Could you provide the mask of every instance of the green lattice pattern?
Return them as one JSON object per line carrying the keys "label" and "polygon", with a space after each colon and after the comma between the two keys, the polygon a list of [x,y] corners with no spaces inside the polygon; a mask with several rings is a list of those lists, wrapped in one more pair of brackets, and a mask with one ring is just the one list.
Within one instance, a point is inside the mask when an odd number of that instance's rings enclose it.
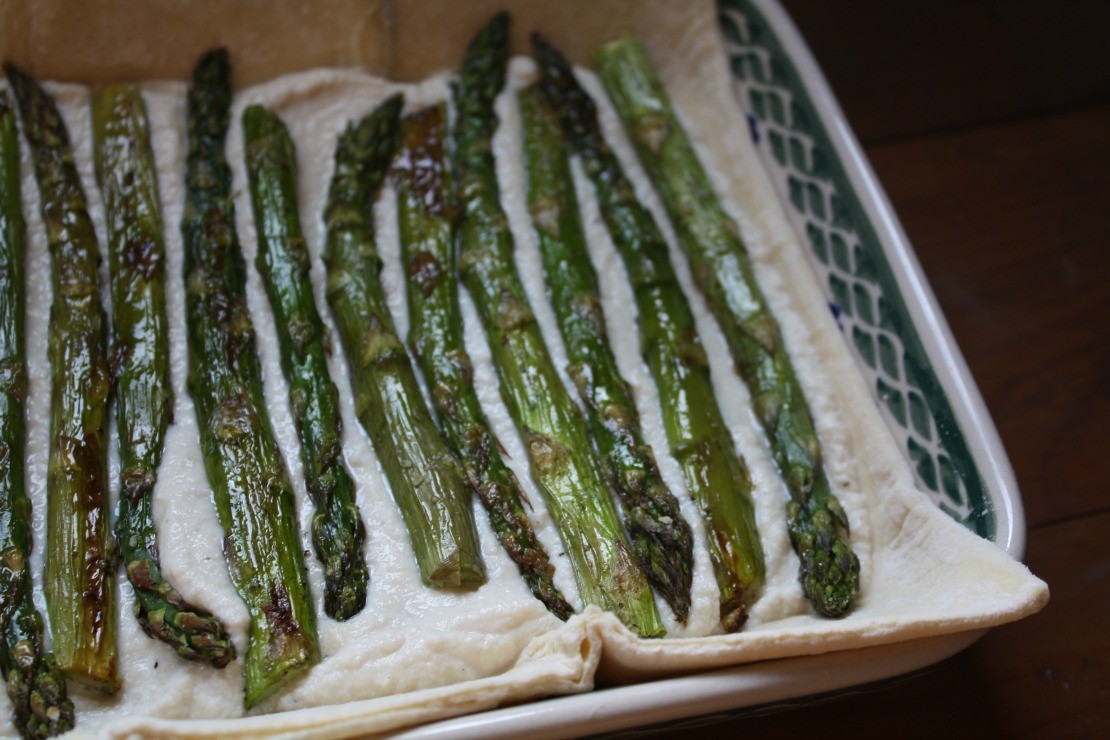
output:
{"label": "green lattice pattern", "polygon": [[809,244],[811,261],[826,291],[832,310],[866,374],[887,421],[915,469],[919,483],[942,509],[981,536],[994,536],[994,519],[976,467],[953,421],[947,399],[935,396],[941,392],[894,282],[874,231],[850,186],[838,156],[792,64],[759,12],[746,0],[720,0],[721,25],[739,103],[750,119],[753,139],[777,189],[790,202],[789,216]]}

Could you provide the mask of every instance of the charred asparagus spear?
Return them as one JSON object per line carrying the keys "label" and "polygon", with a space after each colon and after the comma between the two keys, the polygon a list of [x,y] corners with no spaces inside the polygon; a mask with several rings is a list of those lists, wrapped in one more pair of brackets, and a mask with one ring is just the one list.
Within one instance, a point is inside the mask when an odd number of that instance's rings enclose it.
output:
{"label": "charred asparagus spear", "polygon": [[398,338],[380,284],[381,263],[374,238],[372,206],[390,166],[397,143],[398,118],[403,100],[397,95],[340,136],[335,157],[336,163],[325,212],[326,238],[327,295],[347,357],[358,417],[373,443],[407,527],[424,583],[437,588],[477,589],[486,579],[468,490],[460,467],[439,433],[424,402],[405,348]]}
{"label": "charred asparagus spear", "polygon": [[25,490],[24,469],[26,372],[24,348],[24,246],[25,228],[21,208],[20,165],[18,134],[14,115],[6,91],[0,91],[0,452],[0,632],[0,667],[7,682],[7,694],[12,702],[15,726],[25,738],[39,738],[60,734],[74,727],[73,707],[66,693],[65,681],[52,654],[45,650],[42,618],[34,604],[31,572],[29,568],[31,504]]}
{"label": "charred asparagus spear", "polygon": [[806,401],[781,338],[779,327],[756,281],[746,249],[735,223],[724,211],[639,41],[629,36],[601,47],[596,54],[598,71],[671,218],[691,264],[697,282],[725,334],[736,366],[751,391],[757,415],[770,441],[773,456],[789,490],[788,523],[792,543],[801,561],[799,580],[817,612],[830,618],[844,615],[859,588],[859,561],[848,545],[849,521],[834,494],[822,465],[820,446]]}
{"label": "charred asparagus spear", "polygon": [[274,311],[284,373],[290,388],[290,403],[301,443],[307,489],[317,510],[312,523],[312,542],[325,570],[325,612],[341,622],[358,613],[365,605],[368,573],[362,549],[366,533],[355,500],[355,485],[344,463],[337,390],[328,373],[324,328],[316,306],[309,275],[310,263],[297,209],[295,152],[287,128],[276,114],[253,104],[243,114],[246,159],[258,237],[258,265]]}
{"label": "charred asparagus spear", "polygon": [[253,327],[245,299],[245,267],[236,232],[229,171],[223,152],[231,95],[227,51],[220,49],[205,54],[196,65],[187,101],[186,203],[182,226],[185,254],[186,310],[190,356],[188,386],[196,408],[202,452],[219,519],[225,533],[224,550],[231,577],[250,614],[249,642],[244,661],[246,707],[251,708],[312,666],[319,660],[316,626],[295,515],[294,497],[283,458],[275,440],[263,395]]}
{"label": "charred asparagus spear", "polygon": [[473,370],[464,344],[462,315],[459,307],[454,217],[448,202],[449,196],[444,157],[446,110],[436,105],[405,117],[401,124],[401,151],[392,172],[397,194],[403,260],[407,273],[410,320],[409,341],[429,385],[440,428],[461,462],[469,484],[485,506],[493,528],[506,552],[513,558],[532,594],[563,620],[574,612],[552,581],[554,569],[525,512],[526,497],[503,458],[499,442],[493,436],[472,383]]}
{"label": "charred asparagus spear", "polygon": [[508,16],[500,13],[470,44],[454,96],[458,117],[455,129],[456,189],[464,214],[460,232],[460,271],[484,325],[506,404],[528,448],[533,474],[545,495],[567,551],[583,601],[614,612],[627,625],[642,636],[660,636],[664,631],[647,581],[627,543],[582,415],[554,368],[513,261],[513,240],[501,206],[491,144],[497,120],[492,104],[505,79]]}
{"label": "charred asparagus spear", "polygon": [[223,623],[208,612],[188,603],[162,575],[152,508],[153,491],[163,453],[166,431],[172,420],[173,406],[165,299],[164,246],[161,209],[145,105],[138,88],[127,85],[110,85],[94,94],[91,105],[96,170],[105,205],[111,286],[113,338],[110,367],[115,388],[117,429],[120,460],[120,491],[116,541],[135,595],[135,614],[146,634],[168,643],[184,658],[223,668],[236,654]]}
{"label": "charred asparagus spear", "polygon": [[712,389],[708,363],[694,324],[692,312],[672,267],[667,246],[651,214],[638,202],[632,185],[601,134],[593,102],[577,82],[567,60],[537,34],[532,39],[541,74],[541,88],[558,115],[567,138],[594,185],[606,225],[628,271],[638,309],[644,357],[659,389],[665,427],[672,452],[682,467],[690,493],[701,509],[708,533],[707,542],[719,587],[721,624],[728,632],[739,628],[747,618],[747,609],[756,597],[764,579],[764,560],[754,518],[750,479],[744,463],[736,454],[731,436],[723,421]]}
{"label": "charred asparagus spear", "polygon": [[57,664],[69,677],[110,693],[118,688],[116,603],[109,537],[106,418],[110,380],[105,346],[106,324],[99,298],[98,277],[99,250],[65,126],[52,98],[30,77],[9,64],[4,68],[17,98],[41,193],[41,209],[52,259],[53,296],[48,352],[52,371],[50,440],[47,477],[48,503],[45,590]]}
{"label": "charred asparagus spear", "polygon": [[575,192],[558,122],[537,88],[531,87],[519,93],[519,102],[523,118],[525,155],[529,179],[528,198],[553,306],[569,358],[569,373],[586,408],[591,433],[607,463],[608,478],[622,500],[625,524],[635,556],[657,591],[666,599],[679,621],[685,622],[689,611],[693,561],[691,529],[681,515],[677,501],[661,477],[651,449],[643,440],[638,414],[629,387],[621,377],[607,335],[596,278],[586,246]]}

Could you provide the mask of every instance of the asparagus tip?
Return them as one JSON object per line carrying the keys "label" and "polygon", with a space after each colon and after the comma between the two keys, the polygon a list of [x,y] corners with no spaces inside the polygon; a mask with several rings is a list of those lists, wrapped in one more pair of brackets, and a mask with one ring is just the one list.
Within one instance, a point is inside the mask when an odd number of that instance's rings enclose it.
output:
{"label": "asparagus tip", "polygon": [[791,539],[801,561],[799,579],[804,592],[820,616],[832,618],[842,617],[848,612],[859,589],[860,564],[858,558],[838,531],[832,515],[827,509],[821,508],[811,513],[804,507],[793,502],[789,506]]}
{"label": "asparagus tip", "polygon": [[337,621],[346,621],[361,611],[365,606],[370,575],[362,550],[366,532],[354,501],[348,506],[341,505],[331,509],[330,516],[323,506],[318,509],[313,521],[313,544],[324,567],[325,582],[324,589],[324,609],[326,614]]}
{"label": "asparagus tip", "polygon": [[[468,47],[463,61],[459,80],[456,84],[456,97],[462,100],[468,100],[479,109],[485,109],[487,102],[494,99],[503,85],[508,54],[508,40],[509,18],[506,13],[502,12],[495,15],[473,38]],[[458,95],[458,86],[470,90],[471,94]],[[488,115],[489,111],[483,111]]]}
{"label": "asparagus tip", "polygon": [[534,53],[541,66],[552,62],[559,63],[562,67],[567,64],[566,60],[562,53],[545,37],[538,30],[534,30],[530,35],[530,39]]}
{"label": "asparagus tip", "polygon": [[15,65],[6,59],[3,66],[6,75],[14,85],[17,80],[29,79],[29,76]]}
{"label": "asparagus tip", "polygon": [[230,73],[229,53],[226,47],[218,47],[205,52],[198,61],[195,67],[195,81],[215,81],[227,78]]}
{"label": "asparagus tip", "polygon": [[[15,722],[22,735],[28,738],[43,738],[59,735],[73,729],[75,722],[73,705],[66,692],[65,680],[52,655],[47,653],[39,660],[34,660],[31,665],[15,667],[10,672],[8,678],[8,694],[13,704],[16,716]],[[14,646],[14,653],[27,652],[20,649],[25,643]]]}
{"label": "asparagus tip", "polygon": [[185,609],[175,610],[172,616],[168,616],[165,609],[159,612],[145,612],[137,603],[138,619],[145,633],[150,637],[168,643],[183,659],[207,664],[215,668],[225,668],[236,656],[236,649],[222,623],[215,617],[202,610],[182,604]]}
{"label": "asparagus tip", "polygon": [[505,11],[500,11],[492,16],[489,22],[473,38],[469,47],[472,49],[489,44],[503,45],[507,40],[510,21],[509,14]]}
{"label": "asparagus tip", "polygon": [[[369,114],[359,121],[349,123],[345,131],[341,134],[335,158],[359,162],[362,170],[383,168],[380,157],[391,158],[395,148],[397,122],[404,102],[403,93],[395,93],[383,101]],[[376,148],[379,154],[376,160],[371,149],[377,142],[393,142],[395,143]]]}

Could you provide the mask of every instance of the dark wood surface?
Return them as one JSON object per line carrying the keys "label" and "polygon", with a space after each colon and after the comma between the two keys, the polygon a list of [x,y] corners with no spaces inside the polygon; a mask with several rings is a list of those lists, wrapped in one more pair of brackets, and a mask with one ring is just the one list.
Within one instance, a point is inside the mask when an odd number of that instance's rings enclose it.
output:
{"label": "dark wood surface", "polygon": [[817,57],[900,217],[994,419],[1015,470],[1028,521],[1027,565],[1051,586],[1051,602],[1039,615],[992,631],[962,653],[896,685],[808,707],[659,734],[663,737],[826,738],[1009,737],[1026,738],[1110,738],[1110,249],[1110,3],[1036,0],[782,0]]}

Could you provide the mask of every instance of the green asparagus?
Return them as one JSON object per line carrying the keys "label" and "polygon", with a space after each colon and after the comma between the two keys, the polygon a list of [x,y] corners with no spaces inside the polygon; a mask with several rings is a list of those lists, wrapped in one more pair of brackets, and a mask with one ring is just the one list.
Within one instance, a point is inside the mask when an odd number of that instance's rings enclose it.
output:
{"label": "green asparagus", "polygon": [[859,563],[848,542],[849,522],[831,488],[821,460],[821,450],[808,406],[781,337],[780,329],[755,279],[750,260],[736,224],[724,211],[643,49],[635,38],[627,37],[601,47],[596,56],[598,70],[645,167],[662,198],[690,262],[695,278],[723,331],[739,372],[751,391],[755,409],[769,439],[773,456],[789,490],[788,523],[792,543],[801,561],[799,580],[817,612],[830,618],[846,614],[859,587]]}
{"label": "green asparagus", "polygon": [[374,238],[372,206],[387,173],[396,148],[401,98],[396,95],[340,136],[335,157],[336,163],[325,212],[326,238],[327,295],[347,357],[358,417],[373,443],[407,527],[424,583],[437,588],[477,589],[486,579],[469,494],[461,468],[439,433],[424,401],[403,343],[398,339],[380,284],[381,263]]}
{"label": "green asparagus", "polygon": [[254,104],[244,112],[243,121],[247,166],[258,237],[257,265],[273,307],[282,359],[282,368],[290,388],[290,403],[302,448],[306,485],[316,509],[312,524],[312,540],[325,572],[325,612],[341,622],[360,612],[365,604],[368,572],[362,550],[366,532],[355,501],[355,485],[344,463],[337,390],[328,373],[324,328],[315,303],[309,275],[310,263],[297,209],[295,152],[287,128],[276,114]]}
{"label": "green asparagus", "polygon": [[262,391],[261,371],[255,348],[255,336],[245,297],[245,267],[236,232],[229,171],[223,151],[231,96],[227,51],[221,49],[205,53],[195,68],[187,102],[186,206],[182,224],[185,252],[186,310],[190,356],[188,386],[196,408],[203,458],[224,535],[224,552],[231,578],[250,614],[249,642],[244,662],[246,708],[254,707],[319,661],[318,638],[295,512],[294,495],[283,458],[276,443]]}
{"label": "green asparagus", "polygon": [[462,462],[468,482],[486,508],[493,529],[536,598],[561,619],[568,619],[574,611],[552,581],[554,569],[525,512],[526,498],[515,475],[506,464],[484,414],[472,383],[473,369],[464,345],[462,315],[459,307],[454,217],[450,205],[444,157],[446,114],[444,106],[434,106],[405,117],[401,124],[401,151],[392,171],[394,185],[398,192],[398,209],[403,261],[407,273],[410,322],[409,340],[429,386],[439,425],[448,442]]}
{"label": "green asparagus", "polygon": [[104,692],[114,692],[119,686],[117,652],[117,609],[108,522],[107,447],[107,409],[110,381],[106,349],[106,322],[100,302],[98,282],[99,249],[65,126],[52,98],[32,78],[10,65],[4,66],[17,99],[41,194],[41,209],[52,259],[53,296],[48,347],[51,369],[51,413],[47,479],[48,498],[45,591],[57,663],[67,676]]}
{"label": "green asparagus", "polygon": [[712,388],[708,364],[690,309],[671,264],[668,248],[651,214],[637,200],[634,189],[600,131],[594,104],[578,83],[567,60],[536,33],[532,39],[541,74],[541,89],[558,115],[567,138],[594,185],[605,222],[629,274],[638,310],[644,357],[658,386],[666,432],[673,454],[682,466],[690,493],[702,511],[707,531],[707,544],[719,586],[721,625],[729,632],[742,626],[764,580],[764,561],[754,517],[750,477],[721,416]]}
{"label": "green asparagus", "polygon": [[644,441],[631,392],[620,374],[607,335],[596,278],[586,246],[576,195],[557,119],[535,86],[520,92],[519,101],[523,119],[525,156],[529,178],[528,198],[553,306],[569,358],[568,371],[584,404],[593,437],[606,461],[609,479],[624,505],[624,519],[634,554],[656,590],[665,598],[680,622],[685,622],[689,612],[694,539],[676,500],[661,477],[651,449]]}
{"label": "green asparagus", "polygon": [[110,85],[94,94],[91,104],[95,165],[105,205],[111,286],[113,339],[110,355],[110,368],[115,389],[120,465],[120,487],[117,542],[129,581],[135,592],[135,615],[147,635],[171,645],[180,656],[222,668],[235,656],[234,647],[222,623],[210,613],[188,603],[161,573],[152,501],[167,429],[172,420],[174,399],[170,379],[169,345],[165,301],[165,276],[162,216],[145,104],[136,86]]}
{"label": "green asparagus", "polygon": [[534,476],[543,491],[569,557],[583,602],[614,612],[628,626],[643,637],[665,633],[649,585],[627,543],[583,417],[555,370],[514,264],[512,235],[501,207],[491,142],[498,121],[492,105],[506,78],[508,18],[501,13],[470,43],[454,95],[458,115],[455,131],[456,191],[464,214],[460,230],[459,269],[484,325],[506,404],[527,446]]}
{"label": "green asparagus", "polygon": [[25,226],[22,215],[18,131],[6,91],[0,91],[0,667],[7,682],[7,694],[12,703],[15,727],[26,738],[40,738],[64,733],[74,726],[73,706],[66,693],[65,681],[51,653],[45,650],[42,618],[34,604],[32,579],[29,565],[31,505],[25,489],[24,470],[26,373],[24,326],[24,248]]}

